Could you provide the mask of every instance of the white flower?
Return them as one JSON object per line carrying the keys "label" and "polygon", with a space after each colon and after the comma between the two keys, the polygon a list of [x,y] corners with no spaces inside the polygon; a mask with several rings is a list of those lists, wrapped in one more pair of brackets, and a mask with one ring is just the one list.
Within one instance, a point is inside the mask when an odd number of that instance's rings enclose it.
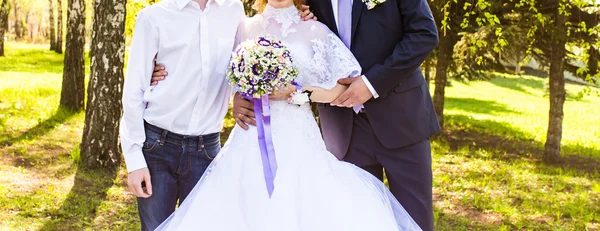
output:
{"label": "white flower", "polygon": [[385,0],[362,0],[366,5],[368,10],[370,10],[377,6],[378,5],[383,3],[387,1]]}
{"label": "white flower", "polygon": [[304,93],[294,92],[288,100],[290,104],[300,105],[300,106],[305,104],[306,103],[311,102],[307,93]]}

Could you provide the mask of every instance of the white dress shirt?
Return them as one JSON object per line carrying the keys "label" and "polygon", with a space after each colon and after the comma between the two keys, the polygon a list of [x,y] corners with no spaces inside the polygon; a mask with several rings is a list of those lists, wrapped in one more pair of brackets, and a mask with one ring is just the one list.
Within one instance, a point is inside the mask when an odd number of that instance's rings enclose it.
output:
{"label": "white dress shirt", "polygon": [[[338,16],[338,1],[350,1],[353,5],[353,0],[331,0],[332,4],[333,11],[336,24],[336,27],[339,27]],[[365,83],[370,92],[372,93],[373,97],[374,98],[378,98],[379,96],[367,78],[363,75],[361,77],[362,79]]]}
{"label": "white dress shirt", "polygon": [[[223,125],[223,119],[228,110],[231,89],[225,77],[238,25],[245,16],[242,3],[238,0],[208,0],[205,10],[201,10],[199,4],[191,0],[165,0],[145,8],[138,13],[136,25],[131,46],[123,95],[123,116],[120,127],[121,143],[128,172],[147,167],[142,149],[145,138],[144,121],[172,132],[184,135],[200,135],[220,132]],[[157,63],[164,65],[169,74],[167,78],[156,86],[149,86],[154,65],[153,59],[156,55]]]}

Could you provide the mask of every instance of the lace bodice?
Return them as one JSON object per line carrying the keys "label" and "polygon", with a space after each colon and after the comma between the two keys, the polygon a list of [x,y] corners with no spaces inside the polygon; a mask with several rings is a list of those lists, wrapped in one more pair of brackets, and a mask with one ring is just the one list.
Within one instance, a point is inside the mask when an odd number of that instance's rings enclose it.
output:
{"label": "lace bodice", "polygon": [[355,76],[361,74],[361,67],[350,51],[336,35],[332,32],[323,24],[317,21],[312,20],[308,21],[302,21],[298,10],[293,6],[286,8],[277,9],[268,4],[262,13],[251,18],[247,18],[241,23],[237,33],[236,44],[249,39],[253,39],[261,35],[270,35],[278,37],[290,51],[295,65],[299,72],[296,82],[303,86],[312,86],[330,89],[334,87],[339,79],[351,76]]}

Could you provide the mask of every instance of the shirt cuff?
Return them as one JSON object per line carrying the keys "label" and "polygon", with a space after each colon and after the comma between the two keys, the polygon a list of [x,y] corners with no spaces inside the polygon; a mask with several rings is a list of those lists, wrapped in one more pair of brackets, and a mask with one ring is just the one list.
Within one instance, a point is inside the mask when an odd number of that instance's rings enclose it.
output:
{"label": "shirt cuff", "polygon": [[142,151],[140,150],[135,152],[125,154],[124,157],[128,173],[130,173],[136,170],[137,170],[148,167],[146,162]]}
{"label": "shirt cuff", "polygon": [[373,87],[369,81],[366,77],[367,76],[363,75],[361,77],[364,82],[371,93],[375,99],[379,98],[379,95],[378,94]]}

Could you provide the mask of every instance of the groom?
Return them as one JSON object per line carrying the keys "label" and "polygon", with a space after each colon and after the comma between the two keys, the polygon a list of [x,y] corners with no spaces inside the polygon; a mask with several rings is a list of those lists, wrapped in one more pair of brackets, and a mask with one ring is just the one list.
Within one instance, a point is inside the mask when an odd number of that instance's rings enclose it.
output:
{"label": "groom", "polygon": [[[426,0],[386,0],[369,10],[366,6],[377,0],[309,0],[308,4],[318,19],[329,27],[351,50],[361,65],[364,72],[363,78],[349,78],[340,80],[341,84],[349,85],[348,90],[341,95],[330,105],[319,104],[319,112],[323,135],[329,151],[339,158],[352,163],[368,171],[381,180],[385,171],[391,191],[420,227],[426,231],[433,230],[431,151],[429,137],[440,130],[427,86],[419,67],[424,60],[437,45],[438,35],[434,19]],[[253,124],[252,104],[236,95],[234,102],[234,114],[239,125],[247,128],[246,123]],[[357,114],[353,112],[352,107],[364,104],[364,110]]]}

